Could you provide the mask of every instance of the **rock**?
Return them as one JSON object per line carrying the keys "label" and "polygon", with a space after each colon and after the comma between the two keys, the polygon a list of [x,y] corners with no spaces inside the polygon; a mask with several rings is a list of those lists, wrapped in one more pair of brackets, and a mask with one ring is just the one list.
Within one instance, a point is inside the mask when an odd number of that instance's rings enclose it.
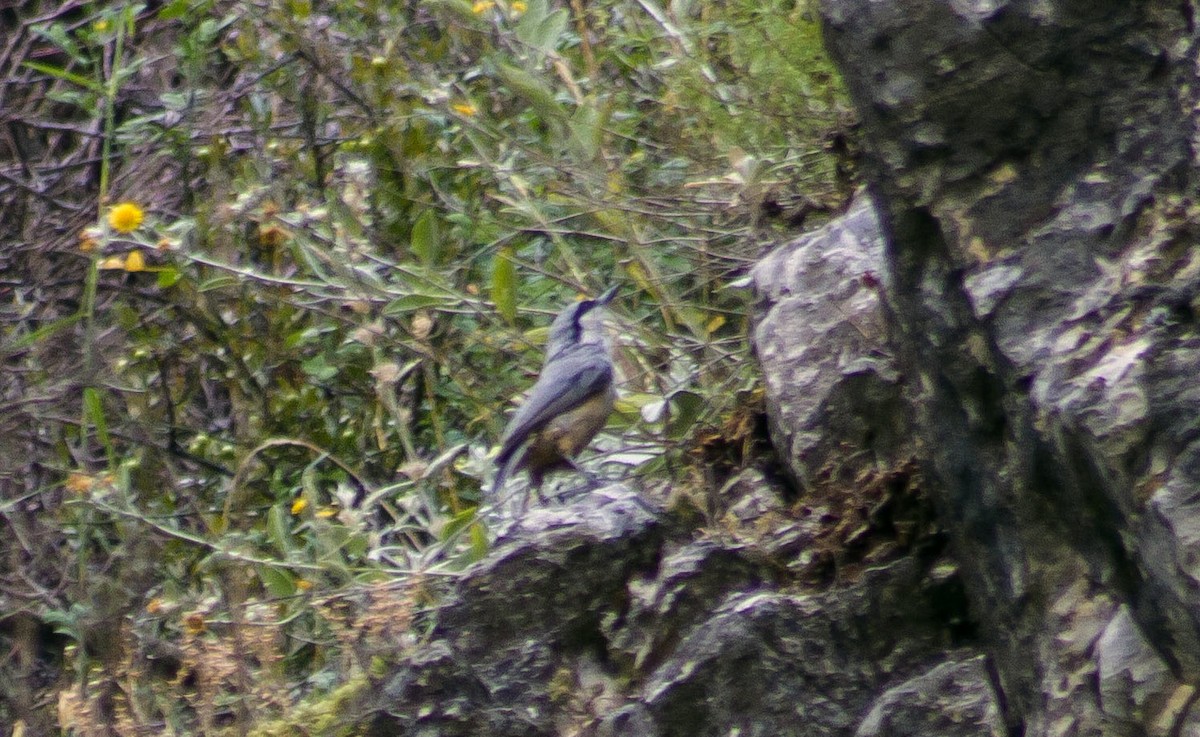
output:
{"label": "rock", "polygon": [[519,521],[502,532],[493,552],[458,582],[455,599],[439,612],[436,634],[445,634],[465,656],[474,657],[493,652],[497,644],[536,634],[555,642],[598,626],[600,611],[609,607],[635,572],[655,566],[666,531],[657,513],[632,490],[616,484],[576,498],[571,504],[552,503],[530,509]]}
{"label": "rock", "polygon": [[[380,685],[366,723],[368,734],[442,735],[668,737],[687,735],[850,735],[882,687],[922,673],[962,646],[964,601],[953,566],[909,556],[820,591],[800,588],[765,530],[763,546],[671,528],[629,488],[611,486],[563,503],[534,508],[503,532],[493,551],[454,582],[445,605],[436,612],[429,635]],[[774,522],[791,525],[769,498],[746,488],[743,524]]]}
{"label": "rock", "polygon": [[915,433],[977,617],[990,635],[1010,731],[1028,735],[1137,735],[1183,729],[1188,711],[1180,695],[1200,681],[1200,510],[1195,491],[1200,485],[1200,386],[1195,379],[1200,363],[1200,250],[1194,247],[1200,216],[1197,192],[1197,40],[1191,3],[1045,0],[937,0],[917,5],[866,0],[822,0],[826,39],[860,116],[872,190],[887,238],[885,286],[888,324],[900,365],[917,395]]}
{"label": "rock", "polygon": [[598,732],[598,737],[659,737],[659,731],[648,711],[644,705],[635,702],[620,709],[605,717]]}
{"label": "rock", "polygon": [[1161,709],[1162,703],[1180,685],[1171,672],[1169,667],[1155,651],[1133,620],[1129,607],[1123,605],[1104,630],[1096,644],[1100,705],[1106,715],[1115,720],[1135,725],[1145,723]]}
{"label": "rock", "polygon": [[759,470],[750,468],[744,470],[724,485],[721,496],[729,501],[728,507],[718,520],[719,527],[729,538],[740,544],[752,547],[780,565],[800,574],[814,564],[815,552],[814,548],[824,527],[819,515],[784,502],[782,493],[777,487],[780,482],[766,478]]}
{"label": "rock", "polygon": [[793,552],[789,566],[810,583],[829,582],[848,570],[884,562],[934,541],[937,532],[929,499],[914,460],[918,456],[912,390],[905,384],[886,332],[884,236],[873,196],[859,191],[845,214],[775,250],[754,267],[752,278],[758,300],[754,313],[753,343],[763,371],[772,440],[801,492],[802,516],[775,542],[773,548]]}
{"label": "rock", "polygon": [[947,644],[947,627],[924,593],[928,583],[910,558],[867,573],[860,583],[818,595],[802,595],[768,591],[735,593],[681,641],[673,653],[647,679],[640,697],[664,737],[700,737],[708,735],[785,736],[850,735],[882,682],[912,674],[940,658]]}
{"label": "rock", "polygon": [[595,667],[593,653],[605,651],[600,621],[617,616],[624,607],[626,582],[655,566],[666,533],[659,517],[634,491],[621,486],[610,486],[576,498],[571,504],[553,504],[533,509],[506,531],[490,555],[461,576],[449,601],[438,611],[429,642],[404,662],[383,687],[372,728],[375,733],[520,736],[558,735],[560,720],[600,718],[571,712],[585,706],[574,683],[593,685],[602,678]]}
{"label": "rock", "polygon": [[711,614],[728,594],[778,586],[783,576],[781,570],[762,559],[755,560],[742,547],[728,547],[711,540],[688,543],[665,554],[653,576],[631,582],[629,586],[631,599],[628,614],[607,627],[609,645],[614,651],[623,653],[636,670],[646,670],[654,666],[688,629]]}
{"label": "rock", "polygon": [[994,691],[990,682],[982,655],[970,659],[943,663],[918,676],[885,691],[875,702],[855,733],[855,737],[1005,737],[1006,732]]}
{"label": "rock", "polygon": [[773,443],[802,489],[853,483],[865,470],[888,469],[914,456],[910,428],[910,405],[906,401],[897,364],[887,350],[883,307],[880,299],[883,259],[883,235],[872,198],[860,191],[846,214],[772,252],[753,269],[752,278],[758,302],[754,314],[753,345],[763,370]]}

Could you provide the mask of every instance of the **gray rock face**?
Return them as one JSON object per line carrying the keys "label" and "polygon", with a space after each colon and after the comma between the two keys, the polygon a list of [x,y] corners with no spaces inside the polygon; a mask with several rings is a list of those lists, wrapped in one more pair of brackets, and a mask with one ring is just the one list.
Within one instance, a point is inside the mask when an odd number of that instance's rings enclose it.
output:
{"label": "gray rock face", "polygon": [[701,540],[665,552],[654,575],[629,581],[629,602],[627,614],[609,623],[608,639],[614,654],[620,652],[636,670],[647,670],[661,660],[690,629],[710,616],[728,594],[753,590],[768,590],[776,587],[784,577],[764,561],[750,559],[742,549]]}
{"label": "gray rock face", "polygon": [[772,252],[751,273],[757,298],[753,344],[763,370],[773,442],[800,486],[808,491],[823,486],[846,486],[867,470],[890,468],[915,455],[911,434],[911,409],[905,397],[896,361],[885,349],[885,320],[881,298],[884,237],[872,199],[861,192],[843,217]]}
{"label": "gray rock face", "polygon": [[1196,193],[1197,49],[1192,3],[1046,0],[902,3],[867,0],[822,0],[827,39],[862,119],[872,186],[887,237],[887,313],[903,371],[918,391],[917,433],[938,486],[942,518],[961,560],[972,604],[991,638],[1011,728],[1030,736],[1176,734],[1188,724],[1200,671],[1200,503],[1200,380],[1198,205]]}
{"label": "gray rock face", "polygon": [[1164,700],[1175,694],[1181,686],[1162,659],[1155,651],[1133,619],[1128,606],[1122,606],[1116,615],[1112,618],[1096,643],[1096,656],[1098,664],[1098,681],[1101,707],[1106,715],[1134,727],[1159,713]]}
{"label": "gray rock face", "polygon": [[864,191],[858,193],[843,216],[782,246],[764,258],[752,271],[755,300],[753,347],[762,366],[772,440],[802,496],[802,504],[810,513],[806,525],[787,528],[795,542],[788,565],[809,582],[817,582],[851,561],[882,564],[930,532],[931,506],[918,472],[913,396],[887,339],[885,237],[873,198]]}
{"label": "gray rock face", "polygon": [[757,737],[851,735],[865,712],[874,693],[889,680],[911,674],[944,652],[946,628],[926,595],[929,586],[911,558],[871,572],[857,584],[822,595],[792,595],[779,592],[740,593],[730,596],[707,620],[692,630],[669,658],[651,674],[642,690],[642,698],[664,736],[712,736],[737,734]]}
{"label": "gray rock face", "polygon": [[965,660],[943,663],[923,674],[887,690],[876,702],[855,733],[855,737],[938,737],[942,735],[974,734],[991,737],[1004,737],[1006,732],[982,656]]}
{"label": "gray rock face", "polygon": [[[429,636],[380,686],[366,726],[371,735],[607,735],[613,737],[697,737],[735,734],[787,737],[850,737],[872,706],[873,699],[891,685],[922,674],[945,659],[962,634],[963,597],[952,566],[911,556],[865,571],[854,580],[819,589],[801,586],[785,560],[771,557],[783,550],[769,530],[762,545],[701,537],[668,524],[630,489],[614,485],[560,504],[536,507],[503,534],[492,553],[455,582],[449,601],[436,614]],[[749,526],[759,506],[758,522],[786,527],[775,505],[738,505],[738,521]],[[977,691],[971,706],[993,714],[985,689]],[[988,735],[972,720],[953,735]]]}
{"label": "gray rock face", "polygon": [[579,694],[587,691],[603,697],[605,677],[596,675],[595,656],[604,649],[600,620],[614,616],[621,610],[627,580],[654,566],[665,535],[662,522],[631,489],[612,486],[592,492],[570,504],[532,508],[498,543],[495,550],[457,583],[452,599],[438,612],[430,639],[385,683],[372,725],[373,734],[484,735],[527,737],[560,734],[559,724],[574,710],[594,706]]}

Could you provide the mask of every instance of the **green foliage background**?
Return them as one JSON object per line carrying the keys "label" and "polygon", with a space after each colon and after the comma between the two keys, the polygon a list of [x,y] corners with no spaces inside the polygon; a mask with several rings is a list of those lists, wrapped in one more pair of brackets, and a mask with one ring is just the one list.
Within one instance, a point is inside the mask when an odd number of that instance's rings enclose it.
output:
{"label": "green foliage background", "polygon": [[[163,4],[26,2],[3,12],[15,29],[0,93],[21,134],[1,141],[0,298],[0,484],[6,533],[1,638],[64,673],[38,682],[25,662],[0,673],[15,688],[0,698],[0,721],[55,721],[26,700],[38,688],[67,694],[76,732],[107,719],[123,734],[164,722],[180,732],[257,724],[298,698],[378,667],[397,644],[379,618],[402,622],[436,598],[438,576],[451,575],[487,548],[487,528],[474,512],[490,470],[486,450],[538,367],[546,323],[567,300],[615,285],[623,401],[600,446],[608,474],[705,486],[756,460],[758,386],[746,343],[747,292],[734,286],[756,257],[810,214],[837,208],[848,192],[845,106],[809,2],[603,0],[566,2],[175,0]],[[132,234],[113,230],[106,217],[116,202],[136,202],[147,218]],[[162,651],[173,668],[157,673],[145,653]],[[246,626],[270,636],[248,648]]]}

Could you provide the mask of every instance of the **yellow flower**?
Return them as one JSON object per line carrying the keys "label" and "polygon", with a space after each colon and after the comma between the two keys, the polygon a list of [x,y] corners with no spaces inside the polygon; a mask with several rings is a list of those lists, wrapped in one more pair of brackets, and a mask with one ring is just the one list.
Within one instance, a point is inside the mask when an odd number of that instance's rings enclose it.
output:
{"label": "yellow flower", "polygon": [[311,581],[304,579],[297,579],[296,584],[297,588],[302,591],[307,591],[312,589],[314,585]]}
{"label": "yellow flower", "polygon": [[316,512],[315,516],[319,518],[326,519],[337,516],[338,510],[333,507],[326,507]]}
{"label": "yellow flower", "polygon": [[472,5],[472,13],[479,15],[494,7],[496,3],[492,0],[479,0]]}
{"label": "yellow flower", "polygon": [[73,493],[82,495],[88,493],[93,487],[96,481],[93,477],[79,472],[74,472],[69,475],[65,483],[66,489]]}
{"label": "yellow flower", "polygon": [[296,515],[302,512],[308,505],[307,500],[301,497],[294,500],[291,506],[291,514]]}
{"label": "yellow flower", "polygon": [[472,117],[476,115],[478,111],[476,107],[470,102],[453,103],[451,106],[454,111],[466,117]]}
{"label": "yellow flower", "polygon": [[123,266],[124,270],[131,272],[139,272],[145,270],[145,262],[144,258],[139,250],[135,250],[127,254]]}
{"label": "yellow flower", "polygon": [[514,14],[520,14],[524,13],[527,9],[527,4],[521,0],[513,0],[510,4],[510,8]]}
{"label": "yellow flower", "polygon": [[125,269],[125,262],[122,258],[114,256],[103,259],[99,262],[98,267],[99,269],[104,270]]}
{"label": "yellow flower", "polygon": [[102,19],[93,23],[93,27],[94,31],[101,33],[105,32],[109,29],[110,25],[109,21],[106,19]]}
{"label": "yellow flower", "polygon": [[143,221],[144,214],[141,208],[132,202],[124,202],[113,207],[109,214],[108,221],[110,226],[115,230],[122,233],[129,233],[137,229]]}

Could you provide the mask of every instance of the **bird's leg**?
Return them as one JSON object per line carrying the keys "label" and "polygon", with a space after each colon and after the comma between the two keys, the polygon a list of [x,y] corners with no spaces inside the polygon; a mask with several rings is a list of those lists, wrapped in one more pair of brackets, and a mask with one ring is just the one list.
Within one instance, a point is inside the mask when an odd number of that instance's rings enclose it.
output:
{"label": "bird's leg", "polygon": [[580,465],[573,458],[567,457],[563,459],[572,469],[584,477],[588,482],[591,487],[597,487],[603,485],[603,480],[598,476],[594,474]]}
{"label": "bird's leg", "polygon": [[545,506],[547,500],[543,494],[542,490],[544,479],[544,474],[531,468],[529,473],[530,485],[533,491],[537,496],[540,505]]}
{"label": "bird's leg", "polygon": [[582,486],[578,486],[572,489],[565,489],[557,495],[558,500],[561,502],[569,499],[582,493],[593,490],[603,485],[604,481],[600,478],[580,465],[570,457],[564,457],[562,460],[563,464],[575,471],[585,479],[586,483]]}

